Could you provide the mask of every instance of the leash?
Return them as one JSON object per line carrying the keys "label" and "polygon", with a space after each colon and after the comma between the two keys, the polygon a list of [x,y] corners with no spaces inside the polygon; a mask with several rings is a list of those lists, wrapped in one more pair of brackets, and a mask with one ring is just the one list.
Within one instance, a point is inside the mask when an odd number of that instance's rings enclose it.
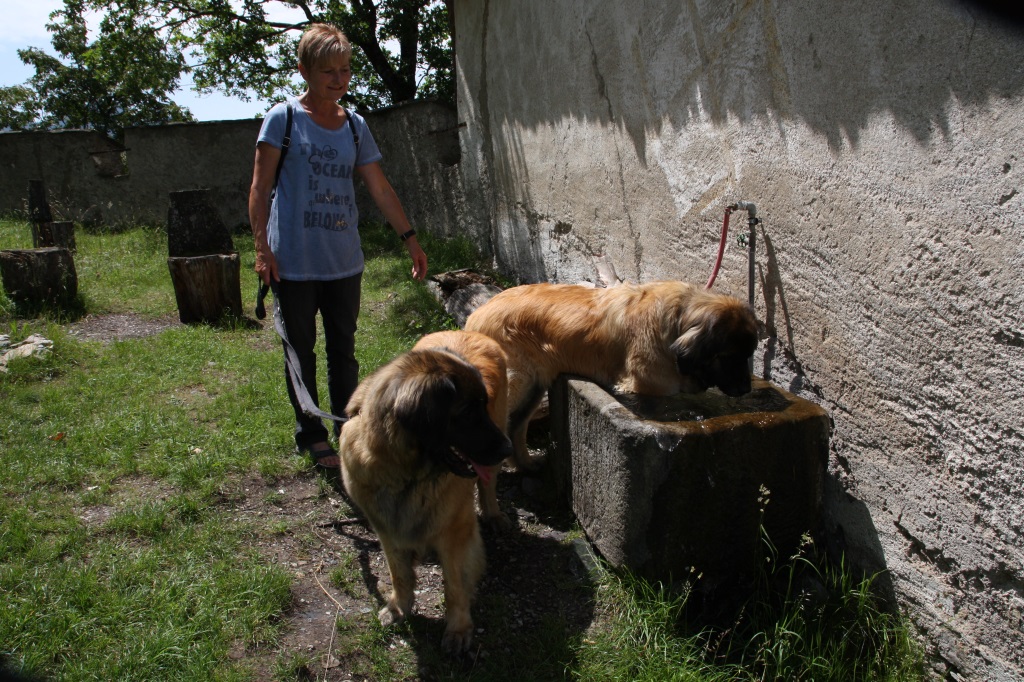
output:
{"label": "leash", "polygon": [[274,327],[284,344],[286,369],[290,378],[301,408],[306,415],[330,420],[343,424],[348,421],[348,416],[338,416],[320,409],[313,400],[308,389],[302,380],[301,368],[297,352],[289,340],[280,311],[280,306],[277,289],[278,284],[271,279],[271,284],[267,285],[260,280],[257,294],[256,311],[256,317],[261,320],[266,318],[265,298],[270,291],[274,291]]}

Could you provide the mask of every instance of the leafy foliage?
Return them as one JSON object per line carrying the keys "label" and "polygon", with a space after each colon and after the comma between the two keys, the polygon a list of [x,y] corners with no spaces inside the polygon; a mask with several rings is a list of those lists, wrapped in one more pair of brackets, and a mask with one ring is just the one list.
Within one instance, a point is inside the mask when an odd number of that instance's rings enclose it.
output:
{"label": "leafy foliage", "polygon": [[16,130],[28,128],[39,116],[39,103],[35,98],[35,94],[33,90],[23,85],[0,88],[0,127],[9,127]]}
{"label": "leafy foliage", "polygon": [[[366,109],[431,96],[453,101],[448,7],[437,0],[304,0],[297,2],[244,0],[241,4],[215,0],[91,0],[112,10],[125,11],[126,6],[146,5],[165,20],[161,28],[172,32],[172,40],[183,49],[190,49],[197,62],[192,76],[200,91],[220,90],[244,98],[251,91],[263,100],[272,100],[294,87],[296,68],[295,46],[303,30],[311,23],[328,23],[341,27],[356,48],[353,102]],[[270,20],[270,9],[283,4],[300,9],[306,18],[294,24]]]}
{"label": "leafy foliage", "polygon": [[[355,47],[353,89],[347,99],[358,108],[374,108],[419,98],[435,98],[454,102],[450,40],[449,7],[442,0],[111,0],[64,0],[64,9],[53,13],[48,27],[57,57],[35,47],[18,51],[22,60],[37,70],[26,86],[0,89],[0,127],[25,128],[91,127],[117,137],[125,126],[191,120],[191,114],[170,99],[184,75],[190,75],[198,93],[217,91],[248,101],[254,97],[269,103],[300,91],[295,52],[300,33],[313,22],[331,23],[342,28]],[[302,20],[285,22],[273,19],[285,8],[302,10]],[[102,16],[94,38],[90,33],[86,18]]]}
{"label": "leafy foliage", "polygon": [[21,121],[35,108],[41,115],[38,128],[93,128],[116,138],[126,126],[192,120],[189,112],[172,101],[171,96],[176,89],[185,63],[182,56],[165,43],[154,29],[139,22],[137,17],[129,14],[108,14],[101,21],[97,38],[90,43],[85,17],[85,0],[66,0],[64,9],[53,13],[48,27],[52,35],[52,43],[60,59],[36,48],[19,49],[19,57],[37,71],[28,83],[34,92],[30,100],[34,106],[22,108]]}

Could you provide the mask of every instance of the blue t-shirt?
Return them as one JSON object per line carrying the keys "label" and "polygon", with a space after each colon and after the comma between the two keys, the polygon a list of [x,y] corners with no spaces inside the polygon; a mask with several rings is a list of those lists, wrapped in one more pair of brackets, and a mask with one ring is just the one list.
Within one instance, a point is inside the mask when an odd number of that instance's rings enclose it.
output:
{"label": "blue t-shirt", "polygon": [[[382,156],[363,118],[350,110],[351,121],[336,130],[323,129],[313,121],[294,98],[273,107],[265,116],[258,140],[280,148],[283,142],[288,105],[292,108],[293,116],[290,145],[285,158],[270,211],[267,229],[269,245],[277,261],[279,274],[282,279],[306,281],[338,279],[362,273],[364,263],[358,230],[358,210],[355,203],[353,171],[355,167],[379,161]],[[353,129],[359,137],[358,153],[354,142]]]}

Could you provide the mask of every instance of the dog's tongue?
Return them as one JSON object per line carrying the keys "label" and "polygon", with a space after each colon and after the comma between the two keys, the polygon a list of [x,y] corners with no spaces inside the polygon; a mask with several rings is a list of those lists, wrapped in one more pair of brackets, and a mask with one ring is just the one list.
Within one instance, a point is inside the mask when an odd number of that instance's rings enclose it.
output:
{"label": "dog's tongue", "polygon": [[472,462],[472,467],[480,479],[485,485],[489,484],[491,477],[491,471],[489,467],[482,466]]}

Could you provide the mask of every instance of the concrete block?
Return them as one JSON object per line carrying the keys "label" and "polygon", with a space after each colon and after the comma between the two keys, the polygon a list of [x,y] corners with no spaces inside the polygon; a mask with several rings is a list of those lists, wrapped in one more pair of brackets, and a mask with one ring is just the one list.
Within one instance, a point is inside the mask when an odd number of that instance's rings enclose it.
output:
{"label": "concrete block", "polygon": [[610,564],[653,580],[680,580],[697,571],[710,586],[752,575],[766,555],[762,537],[762,526],[782,557],[796,550],[804,534],[819,527],[831,420],[822,408],[756,378],[750,395],[732,399],[717,391],[663,398],[631,395],[614,396],[592,382],[563,376],[550,391],[552,435],[551,471],[562,496],[570,500],[575,514],[593,545]]}

